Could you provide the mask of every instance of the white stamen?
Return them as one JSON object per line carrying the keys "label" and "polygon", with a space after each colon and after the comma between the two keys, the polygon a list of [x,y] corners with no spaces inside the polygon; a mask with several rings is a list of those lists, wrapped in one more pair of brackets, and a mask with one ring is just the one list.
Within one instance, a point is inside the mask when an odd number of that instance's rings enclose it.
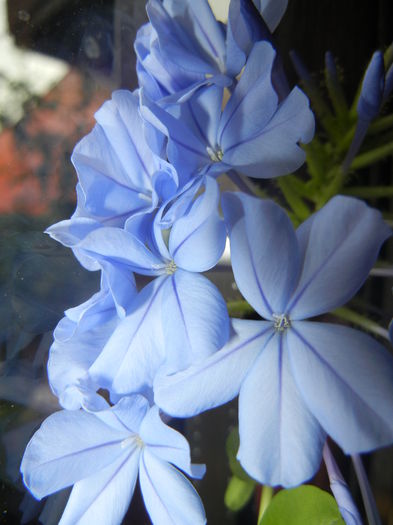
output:
{"label": "white stamen", "polygon": [[138,434],[130,434],[130,436],[124,439],[120,444],[120,445],[122,449],[134,446],[134,447],[138,448],[142,448],[144,445],[144,443],[141,438]]}
{"label": "white stamen", "polygon": [[166,268],[165,267],[166,274],[170,275],[174,274],[177,269],[176,263],[172,260],[171,261],[167,263]]}
{"label": "white stamen", "polygon": [[283,332],[287,329],[290,328],[291,324],[289,316],[286,314],[274,314],[272,315],[274,322],[274,327],[275,331],[279,332]]}
{"label": "white stamen", "polygon": [[221,148],[216,148],[218,149],[214,150],[209,146],[207,146],[206,149],[208,154],[210,158],[213,162],[218,162],[222,161],[223,155],[223,150],[222,152]]}

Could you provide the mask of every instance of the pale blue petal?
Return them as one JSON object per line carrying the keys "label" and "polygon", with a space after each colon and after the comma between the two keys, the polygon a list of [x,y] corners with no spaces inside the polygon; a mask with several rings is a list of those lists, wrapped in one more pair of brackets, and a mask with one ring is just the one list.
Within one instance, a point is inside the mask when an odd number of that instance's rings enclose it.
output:
{"label": "pale blue petal", "polygon": [[223,89],[214,85],[210,85],[199,88],[186,102],[178,103],[168,106],[166,104],[166,109],[177,119],[186,125],[189,130],[198,138],[201,143],[214,149],[217,143],[217,132],[220,119],[223,96]]}
{"label": "pale blue petal", "polygon": [[76,219],[64,220],[54,224],[45,230],[45,233],[49,234],[51,238],[68,247],[73,247],[83,238],[101,227],[100,223],[95,220],[89,218],[77,217]]}
{"label": "pale blue petal", "polygon": [[92,414],[81,411],[62,411],[51,415],[44,422],[28,444],[21,465],[21,470],[25,484],[36,498],[40,499],[99,471],[118,459],[124,452],[121,446],[121,441],[127,437],[127,432],[112,428]]}
{"label": "pale blue petal", "polygon": [[270,33],[261,17],[257,15],[256,9],[252,3],[247,0],[231,0],[229,7],[227,29],[227,72],[233,76],[237,76],[244,65],[254,43],[263,40],[269,40]]}
{"label": "pale blue petal", "polygon": [[116,264],[116,268],[102,259],[100,262],[103,274],[104,285],[106,285],[111,298],[116,308],[117,315],[121,318],[124,318],[132,304],[137,292],[135,280],[133,273],[131,273],[127,265]]}
{"label": "pale blue petal", "polygon": [[367,206],[363,201],[349,197],[337,196],[332,199],[320,210],[298,228],[297,233],[303,263],[303,267],[297,288],[288,304],[287,310],[293,319],[302,319],[322,314],[345,303],[356,293],[367,277],[376,259],[381,245],[391,234],[391,230],[383,221],[380,212]]}
{"label": "pale blue petal", "polygon": [[[201,478],[205,474],[205,469],[203,465],[191,465],[190,449],[189,445],[185,437],[175,430],[164,423],[159,414],[159,407],[153,406],[144,419],[139,432],[141,438],[144,443],[149,449],[151,453],[163,460],[171,463],[175,465],[190,476]],[[203,467],[196,470],[195,467]]]}
{"label": "pale blue petal", "polygon": [[227,161],[226,156],[226,151],[252,138],[265,128],[277,110],[278,97],[271,83],[271,71],[276,54],[272,46],[267,42],[258,42],[253,47],[242,75],[222,114],[218,134],[218,141],[224,153],[223,161]]}
{"label": "pale blue petal", "polygon": [[215,266],[224,251],[226,239],[226,231],[224,221],[219,217],[218,206],[220,194],[218,185],[215,179],[207,176],[204,193],[195,200],[190,210],[176,221],[172,228],[169,239],[169,250],[174,261],[178,267],[193,272],[203,272]]}
{"label": "pale blue petal", "polygon": [[162,317],[166,354],[167,368],[173,372],[182,370],[191,364],[201,360],[215,352],[225,344],[229,336],[229,318],[225,301],[216,287],[205,277],[199,274],[177,270],[174,274],[168,277],[163,291],[162,310]]}
{"label": "pale blue petal", "polygon": [[99,472],[78,482],[74,486],[59,525],[90,525],[94,524],[107,525],[116,525],[120,524],[129,507],[134,490],[139,469],[139,459],[140,453],[139,449],[130,454],[125,454]]}
{"label": "pale blue petal", "polygon": [[281,485],[285,487],[296,486],[311,478],[319,468],[322,456],[322,448],[326,437],[318,422],[304,403],[292,376],[288,360],[288,349],[285,343],[285,335],[276,334],[269,342],[253,365],[242,385],[239,395],[239,423],[240,445],[237,457],[248,474],[261,483],[272,486]]}
{"label": "pale blue petal", "polygon": [[[118,319],[113,309],[113,316],[104,323],[86,331],[80,332],[76,332],[73,337],[63,342],[55,340],[50,349],[48,364],[48,373],[49,381],[52,391],[60,398],[60,402],[64,408],[71,409],[79,408],[82,399],[77,391],[79,387],[87,389],[90,385],[87,376],[89,368],[97,358],[117,325]],[[71,401],[75,394],[76,407]]]}
{"label": "pale blue petal", "polygon": [[148,400],[143,395],[135,395],[131,396],[122,397],[118,403],[112,408],[112,411],[122,424],[126,426],[132,433],[139,433],[141,424],[146,416],[150,407]]}
{"label": "pale blue petal", "polygon": [[[149,197],[151,188],[150,180],[146,187],[135,186],[129,175],[120,164],[117,158],[113,153],[102,129],[96,126],[90,134],[79,143],[74,151],[72,159],[78,174],[79,181],[78,204],[74,217],[91,217],[109,225],[122,227],[127,217],[131,214],[146,208],[150,205]],[[132,175],[132,164],[129,168]]]}
{"label": "pale blue petal", "polygon": [[[146,94],[142,92],[142,105],[141,110],[143,117],[169,138],[167,149],[168,160],[173,164],[180,174],[183,172],[192,173],[203,167],[211,162],[206,149],[206,143],[202,142],[201,138],[190,130],[186,124],[169,113],[147,98]],[[181,184],[187,182],[183,180]]]}
{"label": "pale blue petal", "polygon": [[291,366],[295,379],[304,401],[326,431],[340,446],[347,453],[356,453],[368,451],[393,443],[393,359],[386,349],[366,334],[343,326],[310,322],[294,322],[292,327],[288,332],[288,343]]}
{"label": "pale blue petal", "polygon": [[167,277],[163,276],[150,282],[138,295],[131,312],[116,328],[100,355],[90,368],[89,374],[95,382],[106,388],[113,389],[115,393],[126,394],[137,392],[151,385],[157,369],[161,365],[164,358],[164,351],[161,330],[162,289]]}
{"label": "pale blue petal", "polygon": [[147,446],[142,453],[140,467],[140,482],[143,498],[148,512],[153,523],[164,525],[198,525],[207,523],[202,502],[191,483],[176,468],[152,454]]}
{"label": "pale blue petal", "polygon": [[196,7],[189,1],[181,2],[168,0],[163,4],[155,0],[151,0],[147,7],[148,14],[154,28],[157,32],[161,50],[164,59],[175,64],[183,70],[188,71],[203,78],[207,72],[211,74],[224,68],[225,54],[225,43],[223,31],[213,14],[207,0],[201,0]]}
{"label": "pale blue petal", "polygon": [[285,307],[296,283],[299,270],[299,256],[296,236],[290,221],[285,212],[272,201],[258,199],[242,193],[225,193],[222,198],[222,204],[224,215],[229,231],[232,266],[237,285],[241,293],[259,314],[266,319],[272,319],[273,314],[285,313]]}
{"label": "pale blue petal", "polygon": [[143,131],[143,122],[139,110],[139,97],[137,92],[132,93],[125,90],[119,90],[112,93],[112,100],[108,101],[96,112],[95,117],[98,123],[104,131],[110,146],[120,161],[128,180],[128,186],[142,190],[151,189],[151,176],[159,165],[145,141]]}
{"label": "pale blue petal", "polygon": [[231,338],[224,348],[206,359],[182,372],[168,376],[158,375],[154,383],[155,401],[167,414],[182,417],[190,417],[228,402],[238,394],[240,387],[252,364],[274,332],[271,323],[260,321],[236,320],[235,318],[232,322],[237,335]]}
{"label": "pale blue petal", "polygon": [[259,10],[261,14],[268,26],[271,32],[275,30],[282,18],[285,13],[288,4],[288,0],[253,0],[254,4]]}
{"label": "pale blue petal", "polygon": [[142,241],[130,233],[119,228],[102,227],[93,231],[77,243],[75,247],[85,252],[90,256],[105,260],[113,263],[118,262],[124,265],[128,265],[131,271],[145,275],[158,275],[164,272],[165,267],[165,263],[156,255],[149,250]]}
{"label": "pale blue petal", "polygon": [[95,271],[101,269],[100,265],[97,260],[82,251],[75,248],[76,244],[87,235],[101,226],[100,223],[93,219],[81,217],[77,217],[70,220],[61,221],[49,227],[45,232],[50,235],[50,237],[64,245],[64,246],[71,247],[75,256],[83,267],[90,271]]}
{"label": "pale blue petal", "polygon": [[278,107],[276,112],[264,128],[251,137],[233,144],[224,151],[223,161],[246,175],[258,178],[269,178],[287,174],[292,172],[299,168],[305,161],[305,151],[299,146],[299,142],[308,143],[314,135],[314,117],[309,107],[309,102],[306,96],[299,88],[295,87],[288,96]]}

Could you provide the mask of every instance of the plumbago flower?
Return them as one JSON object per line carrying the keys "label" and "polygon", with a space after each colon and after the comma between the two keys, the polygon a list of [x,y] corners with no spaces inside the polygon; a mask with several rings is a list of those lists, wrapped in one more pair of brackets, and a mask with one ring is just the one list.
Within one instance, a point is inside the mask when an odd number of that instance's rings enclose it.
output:
{"label": "plumbago flower", "polygon": [[240,444],[238,458],[245,469],[252,477],[264,484],[290,486],[299,484],[312,477],[320,465],[323,444],[328,433],[347,453],[365,452],[393,442],[393,359],[383,347],[367,335],[343,326],[304,320],[325,313],[349,300],[363,283],[376,259],[380,246],[391,233],[378,212],[355,199],[337,196],[299,227],[295,232],[285,212],[274,203],[239,194],[228,193],[223,196],[223,208],[231,243],[232,265],[237,285],[245,298],[266,321],[233,320],[233,326],[237,334],[224,348],[203,362],[175,375],[156,378],[155,387],[155,402],[171,415],[191,416],[230,400],[239,393],[239,422]]}
{"label": "plumbago flower", "polygon": [[114,407],[92,413],[80,410],[60,411],[48,417],[27,446],[21,467],[25,483],[34,496],[38,499],[72,485],[73,488],[59,525],[90,525],[94,523],[113,525],[121,523],[131,501],[138,475],[142,494],[147,511],[154,523],[187,525],[202,524],[206,522],[203,506],[193,486],[175,466],[197,479],[204,475],[204,465],[191,465],[189,445],[181,434],[164,424],[160,417],[158,407],[150,407],[148,402],[142,395],[122,398]]}
{"label": "plumbago flower", "polygon": [[232,169],[246,175],[258,178],[269,178],[287,174],[297,169],[305,162],[305,151],[299,147],[299,142],[307,143],[312,139],[314,132],[314,118],[307,98],[299,88],[295,87],[281,102],[272,82],[272,74],[276,53],[269,42],[258,42],[253,46],[242,74],[222,112],[222,105],[224,94],[223,88],[214,85],[198,89],[185,101],[179,104],[165,105],[165,109],[151,101],[142,94],[142,111],[145,118],[169,138],[166,153],[169,160],[179,172],[183,169],[196,175],[203,173],[218,175]]}
{"label": "plumbago flower", "polygon": [[188,97],[196,89],[207,84],[229,86],[236,81],[236,77],[241,71],[254,42],[271,38],[270,31],[274,30],[286,9],[286,1],[265,1],[253,3],[249,0],[234,0],[230,2],[227,25],[223,25],[216,20],[207,0],[201,0],[197,3],[190,0],[179,1],[175,0],[150,0],[147,5],[147,11],[150,21],[139,29],[135,43],[135,49],[137,56],[137,70],[139,83],[146,91],[152,100],[177,100]]}
{"label": "plumbago flower", "polygon": [[109,265],[107,273],[102,272],[101,290],[84,303],[65,312],[65,316],[58,324],[54,332],[54,342],[49,350],[48,371],[49,383],[53,392],[57,396],[62,407],[71,410],[75,410],[83,407],[92,410],[101,410],[106,404],[103,398],[96,393],[100,386],[94,383],[88,375],[88,370],[100,353],[116,327],[127,314],[137,292],[133,276],[128,270],[123,272],[121,266],[114,271]]}

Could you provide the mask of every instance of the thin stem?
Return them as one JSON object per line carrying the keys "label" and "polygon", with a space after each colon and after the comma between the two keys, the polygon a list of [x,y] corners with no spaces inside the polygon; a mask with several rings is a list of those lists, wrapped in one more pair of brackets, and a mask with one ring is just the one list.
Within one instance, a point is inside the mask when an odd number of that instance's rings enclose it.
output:
{"label": "thin stem", "polygon": [[391,114],[380,118],[370,125],[369,130],[369,134],[375,134],[387,130],[385,129],[390,129],[393,125],[393,114]]}
{"label": "thin stem", "polygon": [[382,525],[382,524],[377,508],[376,503],[369,484],[364,468],[361,458],[357,453],[351,456],[354,467],[358,481],[361,492],[364,505],[369,525]]}
{"label": "thin stem", "polygon": [[356,170],[371,165],[384,158],[393,154],[393,141],[387,144],[367,152],[355,157],[351,165],[351,169]]}
{"label": "thin stem", "polygon": [[348,187],[343,190],[343,193],[362,198],[385,198],[393,196],[393,186],[377,186],[373,187],[367,186],[356,186],[354,187]]}
{"label": "thin stem", "polygon": [[227,303],[227,307],[229,315],[232,316],[235,314],[239,314],[244,316],[248,314],[252,314],[256,312],[254,310],[246,301],[242,300],[238,300],[236,301],[230,301]]}
{"label": "thin stem", "polygon": [[389,331],[379,326],[379,324],[375,322],[370,320],[362,315],[355,312],[348,308],[342,307],[334,310],[332,314],[340,318],[348,321],[356,325],[361,327],[370,332],[389,340]]}
{"label": "thin stem", "polygon": [[260,503],[257,523],[260,524],[262,517],[270,503],[273,496],[273,488],[265,484],[262,488]]}

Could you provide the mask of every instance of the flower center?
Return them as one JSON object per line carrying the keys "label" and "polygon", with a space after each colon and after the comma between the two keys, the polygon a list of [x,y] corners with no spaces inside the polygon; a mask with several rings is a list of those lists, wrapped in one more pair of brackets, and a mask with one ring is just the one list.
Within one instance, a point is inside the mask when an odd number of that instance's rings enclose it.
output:
{"label": "flower center", "polygon": [[120,445],[122,449],[127,448],[133,446],[137,448],[143,448],[144,444],[143,440],[141,438],[138,434],[130,434],[130,436],[124,439],[120,444]]}
{"label": "flower center", "polygon": [[223,152],[221,148],[217,147],[218,148],[214,149],[209,146],[207,146],[206,149],[208,154],[210,158],[213,162],[218,162],[222,161],[223,156]]}
{"label": "flower center", "polygon": [[279,332],[283,332],[287,329],[290,328],[291,324],[289,316],[286,314],[274,314],[272,315],[274,322],[274,327],[275,331]]}
{"label": "flower center", "polygon": [[170,275],[174,274],[177,269],[176,263],[172,260],[168,262],[165,268],[166,274]]}

